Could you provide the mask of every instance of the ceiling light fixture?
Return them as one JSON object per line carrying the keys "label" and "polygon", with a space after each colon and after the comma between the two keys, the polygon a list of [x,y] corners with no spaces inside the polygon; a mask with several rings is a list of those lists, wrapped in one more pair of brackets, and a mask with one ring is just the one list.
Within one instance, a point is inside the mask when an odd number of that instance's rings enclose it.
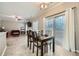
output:
{"label": "ceiling light fixture", "polygon": [[41,9],[44,9],[48,7],[47,3],[41,3],[40,6]]}

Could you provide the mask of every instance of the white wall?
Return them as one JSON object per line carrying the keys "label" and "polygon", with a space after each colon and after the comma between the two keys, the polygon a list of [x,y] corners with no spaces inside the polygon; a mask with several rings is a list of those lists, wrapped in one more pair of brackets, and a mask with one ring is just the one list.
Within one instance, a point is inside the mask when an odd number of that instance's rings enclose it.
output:
{"label": "white wall", "polygon": [[1,26],[1,17],[0,19],[0,28]]}
{"label": "white wall", "polygon": [[40,10],[40,8],[38,6],[38,1],[37,3],[35,2],[0,2],[0,15],[7,15],[11,16],[12,15],[21,16],[27,18],[32,16],[36,16],[36,15]]}
{"label": "white wall", "polygon": [[0,56],[4,54],[6,47],[6,32],[0,32]]}
{"label": "white wall", "polygon": [[1,26],[1,19],[0,21],[0,28]]}
{"label": "white wall", "polygon": [[19,22],[12,18],[8,18],[4,17],[2,20],[2,26],[6,28],[4,29],[8,31],[13,30],[20,30],[21,27],[23,27],[23,23]]}

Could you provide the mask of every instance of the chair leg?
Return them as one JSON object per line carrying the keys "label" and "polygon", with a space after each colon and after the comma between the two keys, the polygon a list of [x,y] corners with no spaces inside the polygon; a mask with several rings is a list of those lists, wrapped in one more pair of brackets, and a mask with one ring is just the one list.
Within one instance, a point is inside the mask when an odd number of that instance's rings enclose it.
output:
{"label": "chair leg", "polygon": [[37,46],[37,51],[36,55],[38,56],[38,48]]}
{"label": "chair leg", "polygon": [[34,42],[33,44],[33,54],[34,52]]}
{"label": "chair leg", "polygon": [[28,37],[27,43],[27,47],[29,47],[29,39]]}
{"label": "chair leg", "polygon": [[30,50],[31,48],[31,41],[30,43]]}
{"label": "chair leg", "polygon": [[37,51],[36,55],[38,56],[38,40],[37,43]]}
{"label": "chair leg", "polygon": [[50,44],[50,51],[51,49],[51,42]]}

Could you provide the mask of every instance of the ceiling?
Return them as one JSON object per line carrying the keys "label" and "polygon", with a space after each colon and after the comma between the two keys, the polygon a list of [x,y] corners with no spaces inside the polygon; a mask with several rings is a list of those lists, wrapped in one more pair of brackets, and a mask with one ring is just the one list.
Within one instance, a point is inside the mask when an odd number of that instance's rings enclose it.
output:
{"label": "ceiling", "polygon": [[40,12],[39,3],[35,2],[0,2],[0,15],[14,16],[18,16],[25,17],[26,18],[31,17],[36,15]]}
{"label": "ceiling", "polygon": [[[15,16],[19,16],[23,18],[28,19],[28,18],[37,16],[37,14],[39,14],[41,10],[40,9],[40,2],[0,2],[0,16],[6,17],[5,16],[9,17],[13,16],[11,17]],[[47,3],[50,4],[52,3]]]}

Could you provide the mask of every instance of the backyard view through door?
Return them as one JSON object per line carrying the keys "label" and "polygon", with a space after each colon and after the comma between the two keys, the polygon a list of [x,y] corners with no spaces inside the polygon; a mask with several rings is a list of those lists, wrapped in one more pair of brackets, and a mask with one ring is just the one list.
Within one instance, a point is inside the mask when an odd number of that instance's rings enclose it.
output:
{"label": "backyard view through door", "polygon": [[65,35],[64,36],[65,32],[64,29],[65,31],[65,20],[64,22],[65,18],[64,14],[62,15],[56,16],[54,17],[52,16],[45,18],[45,26],[44,24],[45,28],[45,34],[51,35],[55,36],[55,44],[60,46],[63,47],[64,46],[63,43]]}

